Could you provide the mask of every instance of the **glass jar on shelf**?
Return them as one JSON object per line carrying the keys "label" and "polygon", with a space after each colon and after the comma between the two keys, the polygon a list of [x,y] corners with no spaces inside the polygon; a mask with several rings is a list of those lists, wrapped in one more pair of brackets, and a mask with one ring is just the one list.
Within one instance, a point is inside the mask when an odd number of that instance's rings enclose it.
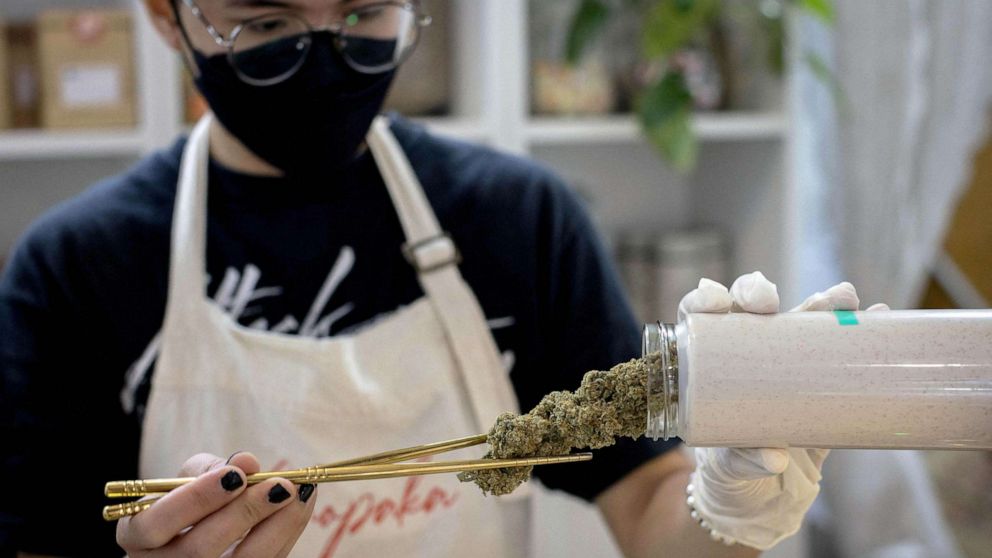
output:
{"label": "glass jar on shelf", "polygon": [[580,62],[574,66],[569,64],[566,57],[566,46],[570,23],[579,4],[577,0],[529,1],[529,35],[531,74],[531,112],[535,114],[554,115],[590,115],[611,113],[616,107],[616,91],[608,64],[604,40],[597,40],[587,51]]}

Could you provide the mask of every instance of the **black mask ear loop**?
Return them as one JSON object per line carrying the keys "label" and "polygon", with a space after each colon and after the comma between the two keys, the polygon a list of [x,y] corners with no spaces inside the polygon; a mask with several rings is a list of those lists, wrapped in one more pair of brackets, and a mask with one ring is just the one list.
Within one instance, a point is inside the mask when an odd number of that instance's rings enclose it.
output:
{"label": "black mask ear loop", "polygon": [[176,25],[179,27],[183,45],[180,48],[180,56],[186,69],[194,79],[199,77],[200,71],[192,54],[196,50],[183,23],[179,10],[178,4],[183,0],[170,0],[169,4],[174,16]]}

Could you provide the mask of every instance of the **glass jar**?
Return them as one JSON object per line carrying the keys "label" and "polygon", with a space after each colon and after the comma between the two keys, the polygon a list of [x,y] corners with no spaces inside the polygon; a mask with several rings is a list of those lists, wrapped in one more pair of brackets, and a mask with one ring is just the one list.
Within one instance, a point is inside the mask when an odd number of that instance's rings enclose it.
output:
{"label": "glass jar", "polygon": [[809,312],[768,315],[743,314],[691,314],[680,324],[647,324],[643,337],[643,354],[661,353],[660,363],[648,374],[648,436],[655,438],[679,437],[692,446],[930,449],[992,449],[992,310],[925,311],[838,312]]}
{"label": "glass jar", "polygon": [[540,115],[599,115],[611,112],[616,105],[616,94],[603,37],[592,40],[578,64],[570,64],[566,59],[566,45],[572,21],[580,6],[579,0],[557,0],[552,2],[528,2],[529,38],[528,42],[531,68],[531,112]]}

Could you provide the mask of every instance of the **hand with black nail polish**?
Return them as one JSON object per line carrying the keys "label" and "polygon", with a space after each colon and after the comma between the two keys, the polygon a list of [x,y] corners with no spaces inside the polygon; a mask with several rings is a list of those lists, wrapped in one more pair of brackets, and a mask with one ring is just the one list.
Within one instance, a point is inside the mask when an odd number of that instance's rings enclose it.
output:
{"label": "hand with black nail polish", "polygon": [[246,482],[246,477],[260,470],[259,462],[251,453],[237,452],[227,460],[208,454],[194,456],[184,464],[178,477],[197,477],[195,481],[169,493],[144,512],[119,520],[117,528],[117,542],[131,558],[185,556],[242,556],[266,558],[287,556],[308,522],[316,501],[316,486],[311,484],[297,486],[284,479],[272,479],[250,486]]}

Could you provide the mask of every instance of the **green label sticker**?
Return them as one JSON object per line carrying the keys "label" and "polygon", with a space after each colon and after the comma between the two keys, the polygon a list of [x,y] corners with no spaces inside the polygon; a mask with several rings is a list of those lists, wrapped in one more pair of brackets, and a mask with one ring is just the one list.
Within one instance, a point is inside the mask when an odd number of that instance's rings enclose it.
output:
{"label": "green label sticker", "polygon": [[859,325],[859,323],[856,314],[852,311],[838,310],[834,312],[840,326],[846,326]]}

